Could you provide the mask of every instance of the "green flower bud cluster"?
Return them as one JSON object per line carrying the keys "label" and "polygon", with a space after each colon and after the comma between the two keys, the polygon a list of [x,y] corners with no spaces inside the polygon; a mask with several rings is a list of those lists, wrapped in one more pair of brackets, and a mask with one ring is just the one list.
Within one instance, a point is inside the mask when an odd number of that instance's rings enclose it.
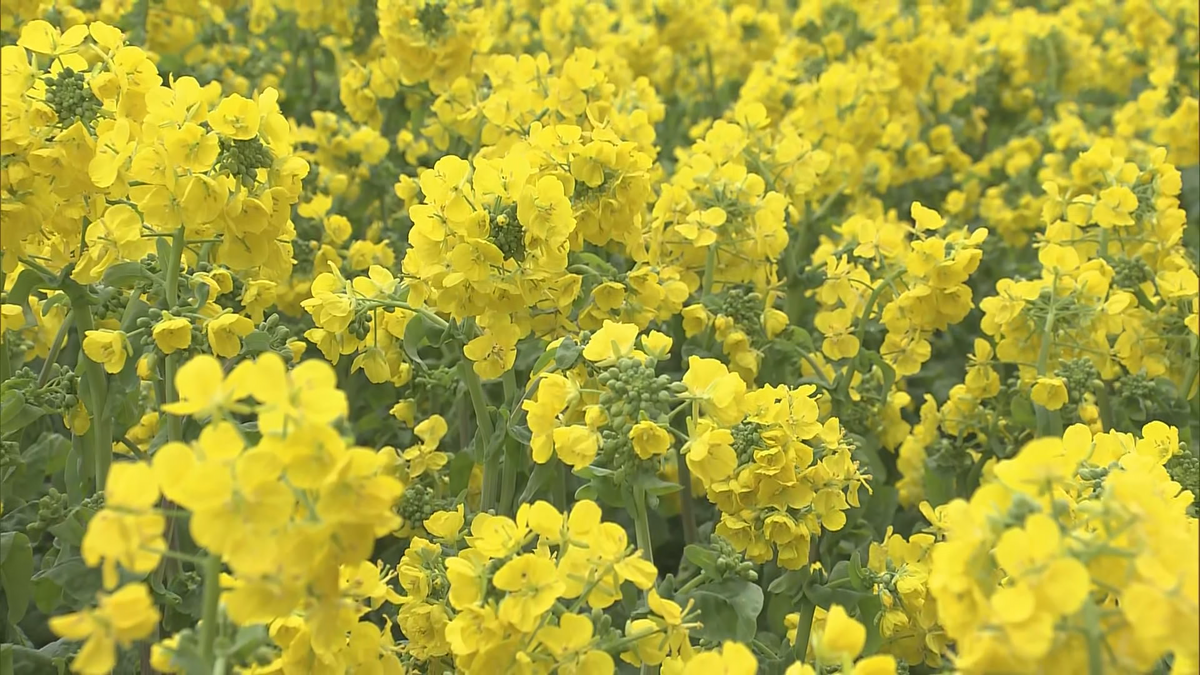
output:
{"label": "green flower bud cluster", "polygon": [[739,465],[746,464],[752,462],[755,450],[763,448],[762,432],[766,426],[762,424],[748,420],[737,424],[731,430],[734,439],[732,447],[737,455]]}
{"label": "green flower bud cluster", "polygon": [[1147,262],[1141,258],[1118,257],[1111,260],[1111,264],[1114,273],[1113,283],[1116,287],[1124,289],[1133,289],[1151,278],[1152,272]]}
{"label": "green flower bud cluster", "polygon": [[684,384],[671,381],[671,376],[655,374],[657,361],[649,356],[644,363],[630,357],[625,357],[600,373],[597,380],[606,391],[600,396],[599,403],[608,411],[609,419],[601,430],[602,443],[599,457],[601,465],[616,468],[618,484],[624,479],[626,470],[639,464],[629,436],[634,425],[642,419],[650,419],[663,426],[668,424],[669,406],[674,397],[685,392]]}
{"label": "green flower bud cluster", "polygon": [[1003,516],[997,516],[1000,522],[995,525],[1000,529],[1008,529],[1014,527],[1023,527],[1028,516],[1042,512],[1042,508],[1032,497],[1023,493],[1015,493],[1008,510]]}
{"label": "green flower bud cluster", "polygon": [[1088,358],[1076,358],[1061,363],[1055,374],[1066,381],[1068,391],[1072,399],[1077,402],[1081,399],[1084,392],[1090,390],[1092,382],[1099,378],[1099,373],[1094,364]]}
{"label": "green flower bud cluster", "polygon": [[20,392],[24,403],[50,411],[66,414],[79,403],[78,393],[79,377],[74,371],[58,363],[49,364],[48,376],[43,386],[37,386],[38,376],[28,367],[19,368],[3,385],[3,392],[16,391]]}
{"label": "green flower bud cluster", "polygon": [[424,33],[431,38],[441,37],[447,31],[449,19],[441,2],[428,1],[417,13],[416,18]]}
{"label": "green flower bud cluster", "polygon": [[965,446],[948,438],[938,438],[929,446],[925,462],[927,469],[943,473],[949,471],[955,472],[969,469],[974,461],[966,451]]}
{"label": "green flower bud cluster", "polygon": [[[143,331],[140,338],[140,342],[144,350],[161,354],[153,337],[152,330],[154,325],[163,320],[163,309],[153,307],[148,310],[147,315],[137,319],[136,324],[137,328]],[[207,338],[201,324],[197,321],[193,321],[190,328],[191,336],[191,343],[187,349],[174,352],[180,354],[180,359],[185,360],[204,351],[203,347],[206,343]],[[179,313],[172,315],[178,317]]]}
{"label": "green flower bud cluster", "polygon": [[458,381],[458,372],[456,368],[441,366],[414,375],[411,384],[411,397],[421,406],[427,406],[430,411],[444,410],[450,407],[457,395]]}
{"label": "green flower bud cluster", "polygon": [[96,308],[93,313],[95,320],[113,319],[120,320],[123,316],[128,298],[117,288],[96,284],[96,295],[94,303]]}
{"label": "green flower bud cluster", "polygon": [[1172,480],[1181,485],[1183,489],[1191,491],[1193,495],[1193,503],[1190,510],[1194,517],[1200,497],[1200,461],[1193,449],[1186,444],[1181,444],[1181,452],[1171,457],[1167,462],[1165,467]]}
{"label": "green flower bud cluster", "polygon": [[758,575],[755,564],[746,560],[743,555],[736,550],[731,543],[721,537],[713,536],[710,543],[710,548],[717,556],[716,562],[709,572],[716,575],[718,581],[730,578],[738,578],[753,582],[758,581]]}
{"label": "green flower bud cluster", "polygon": [[50,487],[48,493],[38,500],[38,511],[35,521],[28,526],[26,531],[31,541],[36,541],[50,528],[62,522],[67,516],[69,508],[67,495],[59,492],[56,488]]}
{"label": "green flower bud cluster", "polygon": [[257,169],[270,169],[274,161],[269,149],[263,145],[259,137],[243,140],[221,138],[220,139],[220,150],[216,165],[237,179],[247,188],[253,188],[257,182]]}
{"label": "green flower bud cluster", "polygon": [[1157,388],[1153,380],[1142,372],[1126,374],[1118,380],[1115,386],[1117,392],[1123,403],[1136,404],[1149,399],[1155,395]]}
{"label": "green flower bud cluster", "polygon": [[47,79],[45,101],[55,112],[60,127],[67,128],[79,120],[89,127],[93,126],[102,107],[102,103],[91,90],[86,81],[83,73],[77,72],[70,68],[64,68],[54,77]]}
{"label": "green flower bud cluster", "polygon": [[434,490],[426,485],[415,483],[406,488],[398,504],[398,513],[405,522],[413,527],[418,527],[435,512],[452,508],[452,501],[435,495]]}
{"label": "green flower bud cluster", "polygon": [[516,217],[511,207],[499,213],[491,215],[489,239],[502,253],[506,260],[524,261],[526,253],[524,237],[524,229]]}

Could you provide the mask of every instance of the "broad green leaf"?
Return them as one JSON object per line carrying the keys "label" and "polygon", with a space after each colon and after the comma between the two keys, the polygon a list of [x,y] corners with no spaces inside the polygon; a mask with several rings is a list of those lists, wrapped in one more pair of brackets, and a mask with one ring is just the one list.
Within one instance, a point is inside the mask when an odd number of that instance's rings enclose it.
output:
{"label": "broad green leaf", "polygon": [[718,559],[717,554],[711,550],[695,544],[690,544],[684,547],[684,554],[685,558],[698,568],[702,570],[711,570],[715,569]]}
{"label": "broad green leaf", "polygon": [[687,596],[695,601],[695,607],[705,619],[703,627],[693,632],[694,636],[717,642],[728,640],[748,642],[756,635],[758,616],[763,607],[764,599],[763,591],[757,584],[741,579],[730,579],[717,584],[706,586],[691,593]]}
{"label": "broad green leaf", "polygon": [[424,318],[420,314],[416,314],[406,323],[404,334],[401,342],[403,350],[411,362],[423,367],[425,365],[419,356],[418,351],[426,335],[426,327]]}
{"label": "broad green leaf", "polygon": [[115,264],[104,271],[102,282],[108,286],[128,288],[139,282],[150,278],[149,274],[141,263],[136,261],[128,261]]}
{"label": "broad green leaf", "polygon": [[16,624],[24,617],[32,592],[31,579],[33,572],[33,552],[28,538],[23,532],[10,532],[0,535],[0,584],[5,592],[7,604],[7,618],[10,624]]}

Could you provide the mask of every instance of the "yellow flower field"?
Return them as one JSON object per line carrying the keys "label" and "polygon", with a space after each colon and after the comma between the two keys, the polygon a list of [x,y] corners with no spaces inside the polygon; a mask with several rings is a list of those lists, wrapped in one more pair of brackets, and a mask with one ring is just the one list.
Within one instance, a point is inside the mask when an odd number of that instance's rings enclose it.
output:
{"label": "yellow flower field", "polygon": [[4,0],[0,36],[0,673],[229,675],[594,675],[1195,674],[1200,672],[1200,7],[1180,0]]}

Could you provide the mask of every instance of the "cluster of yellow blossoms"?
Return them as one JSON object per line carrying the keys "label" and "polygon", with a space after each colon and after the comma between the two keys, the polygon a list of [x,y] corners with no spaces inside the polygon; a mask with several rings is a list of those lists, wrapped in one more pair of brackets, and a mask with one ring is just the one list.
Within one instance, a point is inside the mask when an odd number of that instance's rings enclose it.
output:
{"label": "cluster of yellow blossoms", "polygon": [[1200,484],[1200,9],[1186,0],[1079,1],[377,0],[333,4],[299,0],[7,0],[0,10],[0,595],[4,672],[226,675],[517,673],[531,675],[1158,673],[1200,673],[1197,498]]}

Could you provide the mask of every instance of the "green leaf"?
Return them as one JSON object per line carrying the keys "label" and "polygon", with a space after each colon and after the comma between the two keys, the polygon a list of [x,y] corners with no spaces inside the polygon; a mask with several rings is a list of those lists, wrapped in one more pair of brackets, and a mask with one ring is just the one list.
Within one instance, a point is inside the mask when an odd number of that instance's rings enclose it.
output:
{"label": "green leaf", "polygon": [[575,365],[582,351],[582,346],[578,345],[569,335],[559,345],[555,353],[555,365],[558,370],[565,370],[570,368]]}
{"label": "green leaf", "polygon": [[35,318],[30,307],[28,297],[32,291],[54,286],[55,280],[46,278],[38,272],[32,269],[24,269],[18,275],[12,286],[7,292],[7,303],[19,305],[24,311],[27,325],[36,325]]}
{"label": "green leaf", "polygon": [[856,606],[861,599],[872,594],[845,588],[831,588],[821,585],[808,585],[804,592],[807,598],[819,606],[826,609],[835,604],[845,607]]}
{"label": "green leaf", "polygon": [[74,547],[80,546],[86,530],[86,524],[92,514],[91,510],[80,507],[75,507],[64,520],[48,528],[49,532],[62,541]]}
{"label": "green leaf", "polygon": [[193,295],[195,299],[194,307],[198,309],[204,306],[207,302],[212,289],[208,283],[204,282],[198,282],[193,289]]}
{"label": "green leaf", "polygon": [[898,507],[899,497],[897,489],[890,485],[874,485],[872,494],[866,504],[863,516],[875,531],[877,537],[882,539],[888,528],[893,523],[893,519]]}
{"label": "green leaf", "polygon": [[545,350],[538,358],[531,369],[531,373],[553,372],[557,369],[557,365],[550,363],[556,358],[557,350]]}
{"label": "green leaf", "polygon": [[426,335],[426,327],[424,318],[420,314],[416,314],[406,323],[404,334],[401,342],[403,350],[411,362],[421,366],[425,365],[419,355],[418,351]]}
{"label": "green leaf", "polygon": [[786,572],[774,579],[767,589],[769,593],[781,595],[788,597],[798,597],[802,591],[810,576],[810,571],[807,566],[797,570],[791,570]]}
{"label": "green leaf", "polygon": [[23,532],[9,532],[0,535],[0,584],[5,592],[8,609],[8,622],[15,625],[24,617],[32,593],[31,580],[33,572],[33,552],[28,538]]}
{"label": "green leaf", "polygon": [[251,354],[261,353],[270,350],[271,346],[271,336],[264,331],[256,329],[249,333],[243,339],[242,353]]}
{"label": "green leaf", "polygon": [[847,568],[848,577],[851,581],[852,585],[856,590],[863,591],[867,590],[866,572],[861,563],[861,553],[857,549],[852,555]]}
{"label": "green leaf", "polygon": [[956,496],[955,475],[926,466],[923,480],[927,499],[932,507],[936,507],[947,503]]}
{"label": "green leaf", "polygon": [[758,616],[763,607],[764,599],[763,591],[757,584],[741,579],[731,579],[698,589],[688,596],[695,601],[695,607],[704,619],[704,625],[693,633],[698,637],[714,641],[735,640],[747,642],[753,639],[756,633]]}
{"label": "green leaf", "polygon": [[105,285],[125,288],[130,287],[141,281],[150,279],[150,276],[141,263],[136,261],[130,261],[114,264],[104,272],[102,281]]}
{"label": "green leaf", "polygon": [[695,544],[690,544],[685,546],[684,551],[685,558],[698,568],[702,570],[712,570],[716,567],[718,560],[717,554],[711,550]]}
{"label": "green leaf", "polygon": [[1035,429],[1037,422],[1035,413],[1032,402],[1022,396],[1015,396],[1010,403],[1011,421],[1016,424],[1029,429]]}
{"label": "green leaf", "polygon": [[869,362],[879,368],[883,376],[883,392],[890,392],[895,381],[896,375],[894,368],[887,363],[878,352],[872,351],[865,352]]}
{"label": "green leaf", "polygon": [[542,464],[536,464],[531,473],[528,483],[518,499],[518,503],[526,503],[530,501],[534,495],[550,482],[554,478],[557,468],[557,462],[552,460]]}
{"label": "green leaf", "polygon": [[39,407],[28,404],[21,392],[14,390],[7,390],[0,399],[0,434],[7,437],[35,421],[46,414],[46,411]]}
{"label": "green leaf", "polygon": [[635,475],[631,483],[636,486],[641,488],[649,494],[659,496],[673,493],[683,489],[681,485],[677,483],[663,480],[656,475],[647,473]]}
{"label": "green leaf", "polygon": [[92,602],[96,593],[101,587],[101,580],[99,571],[88,568],[79,556],[72,556],[65,559],[61,558],[50,568],[37,572],[33,578],[35,584],[47,580],[59,586],[67,598],[81,604]]}

